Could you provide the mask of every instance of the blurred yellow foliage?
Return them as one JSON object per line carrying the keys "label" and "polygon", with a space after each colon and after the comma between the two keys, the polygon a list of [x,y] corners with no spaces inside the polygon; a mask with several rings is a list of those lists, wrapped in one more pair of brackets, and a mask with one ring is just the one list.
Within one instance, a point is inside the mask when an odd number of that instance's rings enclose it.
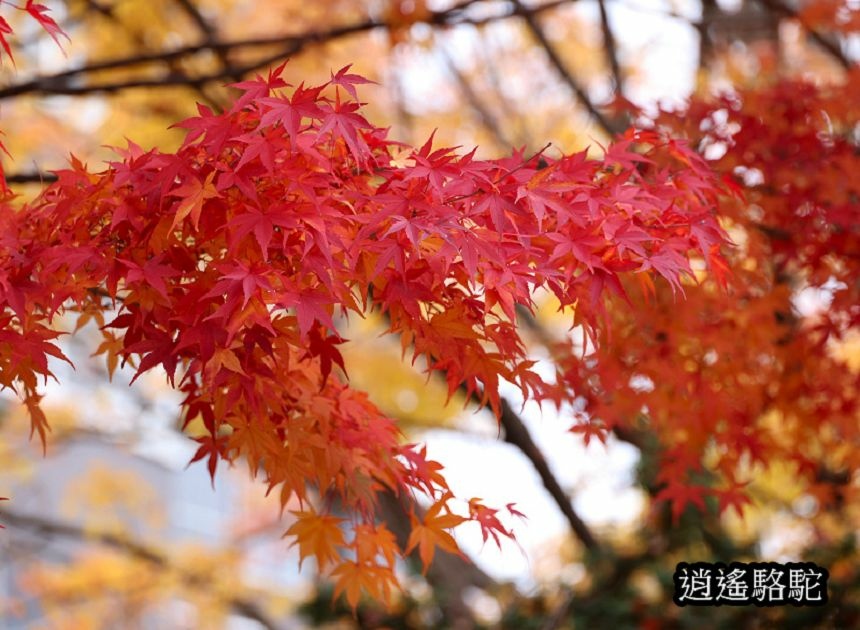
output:
{"label": "blurred yellow foliage", "polygon": [[458,393],[454,395],[449,403],[445,404],[448,397],[447,385],[441,380],[429,379],[414,366],[410,366],[408,355],[402,359],[399,341],[389,336],[379,336],[385,328],[378,316],[371,314],[364,319],[352,318],[344,332],[344,336],[352,340],[342,346],[343,353],[351,385],[368,393],[373,401],[384,411],[400,420],[405,427],[424,428],[436,426],[450,426],[464,407],[464,397]]}
{"label": "blurred yellow foliage", "polygon": [[68,482],[61,506],[61,512],[70,517],[82,519],[85,525],[97,532],[125,532],[131,524],[143,524],[151,530],[163,526],[165,516],[162,507],[163,503],[153,488],[140,476],[129,470],[116,470],[101,464],[93,464],[84,473]]}

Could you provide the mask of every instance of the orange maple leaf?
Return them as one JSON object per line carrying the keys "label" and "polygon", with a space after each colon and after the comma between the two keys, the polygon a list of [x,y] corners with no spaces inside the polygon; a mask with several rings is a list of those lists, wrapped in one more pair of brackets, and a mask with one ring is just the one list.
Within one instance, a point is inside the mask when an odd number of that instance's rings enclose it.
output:
{"label": "orange maple leaf", "polygon": [[400,553],[394,534],[383,524],[376,525],[370,524],[364,524],[355,526],[355,538],[352,544],[356,551],[356,557],[359,563],[374,562],[378,554],[383,556],[389,567],[393,568],[395,559]]}
{"label": "orange maple leaf", "polygon": [[316,559],[320,572],[324,571],[328,565],[337,563],[341,558],[337,548],[345,546],[344,533],[338,525],[344,520],[333,516],[324,514],[318,514],[313,511],[290,511],[298,520],[287,531],[285,536],[296,536],[293,545],[298,544],[300,556],[300,567],[306,557],[313,555]]}
{"label": "orange maple leaf", "polygon": [[345,594],[347,602],[354,610],[357,606],[363,589],[374,600],[386,602],[391,600],[391,587],[398,584],[391,568],[381,566],[374,564],[347,561],[342,563],[333,570],[332,576],[337,578],[334,585],[333,599],[337,599],[341,594]]}
{"label": "orange maple leaf", "polygon": [[451,494],[444,496],[427,511],[423,519],[423,523],[420,523],[413,513],[411,516],[412,530],[404,553],[409,553],[417,547],[423,566],[423,573],[425,573],[433,559],[437,547],[452,554],[462,555],[454,538],[446,530],[454,527],[466,521],[464,517],[448,512],[444,514],[439,514],[443,507],[447,508],[446,503]]}

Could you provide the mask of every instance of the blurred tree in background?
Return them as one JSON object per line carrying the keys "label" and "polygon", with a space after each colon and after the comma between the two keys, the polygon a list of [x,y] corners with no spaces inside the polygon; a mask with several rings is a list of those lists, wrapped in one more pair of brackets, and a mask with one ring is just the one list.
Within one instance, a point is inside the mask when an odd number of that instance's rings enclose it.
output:
{"label": "blurred tree in background", "polygon": [[[549,496],[569,530],[532,550],[530,578],[513,582],[444,552],[422,577],[417,559],[391,609],[364,601],[355,613],[341,600],[333,609],[331,586],[310,587],[281,573],[289,562],[277,503],[240,474],[226,473],[219,509],[192,517],[220,522],[208,545],[163,532],[187,498],[209,491],[205,484],[178,493],[173,476],[154,466],[145,445],[155,442],[161,459],[186,462],[171,392],[155,377],[128,391],[90,383],[104,368],[85,360],[87,327],[67,343],[79,371],[71,394],[46,397],[53,432],[46,461],[28,439],[24,414],[9,404],[0,426],[3,488],[16,502],[0,511],[7,535],[5,616],[11,627],[217,627],[243,617],[268,627],[504,627],[508,628],[627,627],[855,627],[860,625],[858,373],[860,369],[860,235],[858,9],[850,0],[677,1],[594,0],[534,2],[383,0],[368,2],[265,0],[70,0],[50,7],[70,39],[61,53],[47,34],[4,12],[16,32],[16,65],[3,65],[0,92],[8,181],[27,198],[74,154],[92,165],[115,157],[109,148],[126,141],[175,151],[184,135],[171,124],[195,114],[195,101],[220,112],[236,94],[226,86],[290,59],[283,77],[292,84],[322,82],[344,65],[380,84],[364,88],[368,118],[392,127],[392,137],[415,144],[435,130],[438,146],[478,146],[480,156],[495,157],[522,145],[529,156],[551,140],[554,152],[598,147],[632,123],[686,138],[740,195],[724,199],[718,213],[735,246],[726,250],[729,269],[720,288],[718,274],[676,287],[659,284],[608,304],[609,330],[583,359],[582,337],[548,295],[534,315],[519,313],[531,353],[570,393],[556,418],[531,423],[538,411],[506,391],[501,414],[501,438],[534,467],[534,492]],[[465,397],[444,405],[448,388],[399,361],[400,343],[380,336],[387,322],[372,318],[343,325],[351,382],[420,439],[429,430],[463,433],[482,450],[497,438],[491,414],[460,413]],[[811,560],[830,570],[830,604],[820,608],[678,608],[672,602],[672,574],[678,561],[799,560]],[[632,513],[610,525],[588,516],[560,468],[570,464],[539,437],[554,421],[591,444],[588,456],[610,461],[614,452],[635,452],[635,477],[622,483],[640,499]],[[393,499],[381,510],[390,530],[405,542],[410,518]],[[54,488],[23,503],[11,489],[46,484],[56,460]],[[119,473],[116,454],[142,461]],[[533,518],[517,529],[540,530],[543,524]]]}

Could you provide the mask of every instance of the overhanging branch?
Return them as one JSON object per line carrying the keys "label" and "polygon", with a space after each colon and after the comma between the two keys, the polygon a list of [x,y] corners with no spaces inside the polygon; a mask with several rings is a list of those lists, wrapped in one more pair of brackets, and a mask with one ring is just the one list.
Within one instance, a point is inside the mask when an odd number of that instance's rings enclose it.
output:
{"label": "overhanging branch", "polygon": [[51,183],[57,181],[58,178],[56,174],[48,172],[29,172],[25,173],[14,173],[6,175],[5,179],[7,183],[16,184],[39,183]]}

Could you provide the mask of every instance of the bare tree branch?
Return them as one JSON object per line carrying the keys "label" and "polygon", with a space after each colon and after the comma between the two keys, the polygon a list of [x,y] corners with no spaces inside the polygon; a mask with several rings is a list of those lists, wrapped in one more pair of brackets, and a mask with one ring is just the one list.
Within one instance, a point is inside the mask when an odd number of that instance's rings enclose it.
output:
{"label": "bare tree branch", "polygon": [[176,2],[195,24],[201,32],[205,41],[210,42],[218,41],[217,34],[215,29],[204,17],[192,0],[176,0]]}
{"label": "bare tree branch", "polygon": [[586,548],[592,551],[599,551],[600,545],[588,526],[574,510],[570,498],[566,495],[557,479],[551,470],[542,452],[534,442],[522,420],[506,400],[502,399],[502,411],[500,421],[503,428],[505,441],[517,447],[530,461],[538,473],[544,486],[566,518],[573,532]]}
{"label": "bare tree branch", "polygon": [[[205,18],[192,0],[176,0],[177,3],[196,25],[202,34],[204,42],[211,43],[219,41],[217,29],[211,24]],[[241,75],[234,71],[232,63],[229,56],[229,51],[221,49],[213,51],[222,65],[222,69],[228,72],[232,72],[231,77],[236,83],[241,80]]]}
{"label": "bare tree branch", "polygon": [[[534,442],[523,421],[503,397],[501,403],[501,416],[499,420],[500,425],[504,432],[503,439],[520,450],[532,464],[539,475],[544,486],[560,510],[566,518],[574,534],[586,548],[595,551],[600,548],[596,538],[588,526],[574,510],[570,498],[566,495],[541,451]],[[482,392],[477,390],[468,395],[466,385],[461,383],[458,389],[469,397],[471,401],[480,406],[482,398]],[[387,314],[383,312],[383,317],[387,318]]]}
{"label": "bare tree branch", "polygon": [[621,97],[623,94],[623,79],[620,66],[618,59],[618,48],[610,22],[606,5],[605,0],[598,0],[600,16],[601,27],[603,38],[604,49],[613,79],[615,93]]}
{"label": "bare tree branch", "polygon": [[[190,586],[205,588],[206,584],[198,576],[183,571],[171,565],[166,556],[149,546],[109,533],[94,533],[78,526],[34,516],[18,514],[4,509],[0,511],[0,519],[5,525],[24,530],[46,537],[64,537],[82,541],[95,542],[127,554],[132,557],[163,569],[169,569],[178,573],[184,582]],[[236,595],[227,598],[226,602],[234,613],[258,622],[268,630],[281,630],[281,625],[274,620],[252,600]]]}
{"label": "bare tree branch", "polygon": [[14,173],[5,176],[5,182],[15,184],[38,183],[51,183],[57,181],[57,175],[49,172],[30,172],[28,173]]}
{"label": "bare tree branch", "polygon": [[616,124],[608,119],[597,107],[591,99],[586,90],[571,73],[559,56],[553,45],[549,41],[538,21],[535,11],[526,9],[519,0],[513,0],[518,10],[518,14],[522,16],[532,35],[544,50],[551,64],[556,70],[564,82],[572,91],[577,99],[605,132],[611,136],[623,130]]}
{"label": "bare tree branch", "polygon": [[[528,328],[535,337],[537,341],[549,351],[552,352],[556,342],[549,331],[523,306],[517,305],[516,310],[518,321]],[[615,426],[612,431],[618,439],[631,445],[636,447],[640,450],[644,450],[647,446],[646,442],[647,436],[642,430],[629,427]]]}
{"label": "bare tree branch", "polygon": [[[141,32],[130,29],[127,24],[120,19],[114,11],[114,7],[102,5],[95,0],[87,0],[86,5],[91,9],[116,25],[123,29],[141,50],[147,50],[150,48],[147,43],[146,39],[142,36]],[[201,96],[206,103],[214,107],[221,107],[221,103],[207,91],[205,86],[199,85],[194,87],[199,96]],[[176,59],[168,62],[168,66],[172,72],[181,72],[180,60]]]}

